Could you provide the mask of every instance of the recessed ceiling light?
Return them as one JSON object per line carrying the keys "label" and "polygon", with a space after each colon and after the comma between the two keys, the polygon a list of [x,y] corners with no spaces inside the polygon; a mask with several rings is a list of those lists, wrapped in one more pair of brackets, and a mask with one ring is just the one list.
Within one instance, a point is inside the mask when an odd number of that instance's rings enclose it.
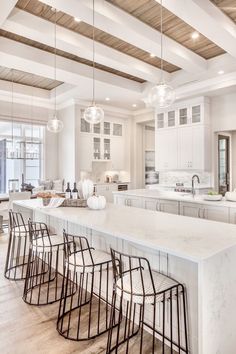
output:
{"label": "recessed ceiling light", "polygon": [[81,22],[81,19],[76,17],[74,17],[74,21],[77,22]]}
{"label": "recessed ceiling light", "polygon": [[218,73],[220,75],[224,74],[224,70],[219,70]]}
{"label": "recessed ceiling light", "polygon": [[199,33],[197,32],[193,32],[191,36],[193,40],[194,39],[197,39],[199,37]]}
{"label": "recessed ceiling light", "polygon": [[151,53],[150,56],[152,58],[156,57],[155,56],[155,54]]}
{"label": "recessed ceiling light", "polygon": [[132,104],[132,107],[135,107],[133,108],[137,107],[137,104]]}
{"label": "recessed ceiling light", "polygon": [[108,97],[105,98],[106,101],[110,101],[110,98]]}

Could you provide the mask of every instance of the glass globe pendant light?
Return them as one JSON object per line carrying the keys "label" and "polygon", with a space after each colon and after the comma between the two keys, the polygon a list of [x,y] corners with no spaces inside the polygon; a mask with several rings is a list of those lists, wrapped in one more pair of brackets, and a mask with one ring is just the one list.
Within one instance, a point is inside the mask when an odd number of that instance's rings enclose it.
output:
{"label": "glass globe pendant light", "polygon": [[93,1],[93,94],[92,92],[93,97],[92,104],[84,110],[84,118],[88,123],[92,124],[96,124],[101,122],[104,118],[104,112],[102,108],[96,105],[95,100],[95,32],[94,19],[95,13],[94,4],[94,0]]}
{"label": "glass globe pendant light", "polygon": [[[54,90],[55,94],[54,103],[54,111],[52,119],[49,120],[47,124],[47,130],[53,133],[58,133],[62,131],[63,129],[63,122],[57,118],[57,101],[56,103],[57,90],[55,86]],[[56,43],[57,33],[57,11],[55,8],[55,13],[54,32],[54,38],[55,42],[54,49],[54,78],[55,82],[57,78],[56,75],[56,69],[57,61],[56,63],[57,57],[56,58],[57,52],[57,46],[56,48],[57,42]]]}
{"label": "glass globe pendant light", "polygon": [[147,98],[146,99],[146,105],[150,107],[150,106],[158,108],[164,108],[168,107],[174,102],[175,98],[175,92],[173,88],[169,85],[164,82],[163,75],[163,11],[162,0],[160,1],[161,7],[160,13],[161,21],[161,69],[161,78],[160,83],[154,86],[150,91]]}

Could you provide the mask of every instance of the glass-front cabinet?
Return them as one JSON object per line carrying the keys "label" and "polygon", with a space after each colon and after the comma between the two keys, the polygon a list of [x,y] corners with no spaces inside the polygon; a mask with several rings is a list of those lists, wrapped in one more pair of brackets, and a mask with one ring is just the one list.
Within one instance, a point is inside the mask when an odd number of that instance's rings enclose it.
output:
{"label": "glass-front cabinet", "polygon": [[113,123],[113,135],[116,136],[122,136],[122,124]]}
{"label": "glass-front cabinet", "polygon": [[103,131],[104,135],[110,135],[111,131],[111,123],[109,122],[104,122],[104,130]]}
{"label": "glass-front cabinet", "polygon": [[110,139],[104,139],[104,160],[110,160],[110,152],[111,148]]}
{"label": "glass-front cabinet", "polygon": [[93,156],[94,160],[100,160],[101,158],[101,139],[96,137],[94,137],[93,140]]}
{"label": "glass-front cabinet", "polygon": [[188,109],[186,108],[180,108],[179,111],[179,125],[184,125],[188,124]]}

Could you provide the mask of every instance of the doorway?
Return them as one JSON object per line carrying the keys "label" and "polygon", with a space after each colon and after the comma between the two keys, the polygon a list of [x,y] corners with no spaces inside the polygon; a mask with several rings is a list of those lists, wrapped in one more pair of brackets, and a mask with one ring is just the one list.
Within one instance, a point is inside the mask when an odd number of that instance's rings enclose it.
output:
{"label": "doorway", "polygon": [[226,192],[230,190],[230,136],[220,135],[218,137],[218,177],[219,193],[223,195],[224,196]]}

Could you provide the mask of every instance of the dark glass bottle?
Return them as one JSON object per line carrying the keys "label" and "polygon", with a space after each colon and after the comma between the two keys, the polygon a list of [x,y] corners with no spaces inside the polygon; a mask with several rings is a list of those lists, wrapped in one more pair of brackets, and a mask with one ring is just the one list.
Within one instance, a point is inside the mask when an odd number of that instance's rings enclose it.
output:
{"label": "dark glass bottle", "polygon": [[71,197],[71,193],[70,184],[68,181],[66,191],[65,190],[65,195],[66,199],[70,199]]}

